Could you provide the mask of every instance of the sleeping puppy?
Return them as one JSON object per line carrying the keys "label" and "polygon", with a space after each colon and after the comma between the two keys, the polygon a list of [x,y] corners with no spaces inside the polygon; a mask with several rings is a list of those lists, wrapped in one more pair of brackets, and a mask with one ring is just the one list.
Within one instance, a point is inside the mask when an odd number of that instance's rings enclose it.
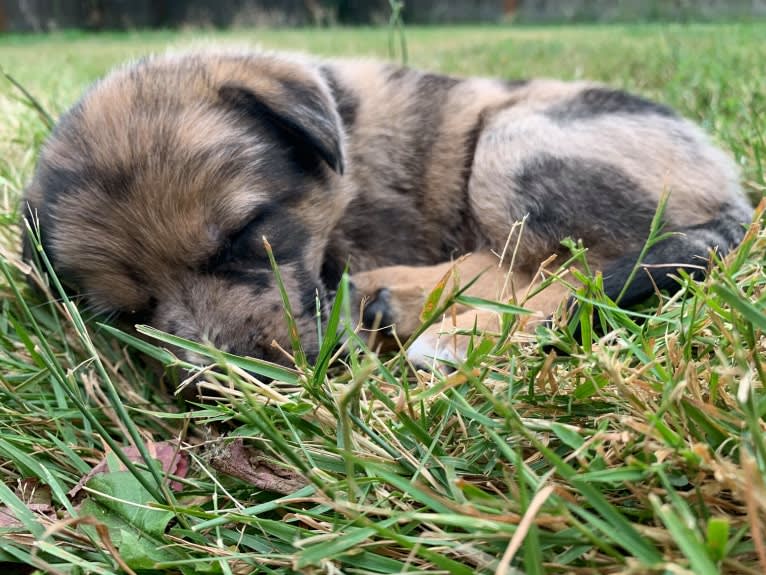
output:
{"label": "sleeping puppy", "polygon": [[[368,301],[367,323],[393,325],[402,340],[416,329],[425,294],[443,277],[465,282],[482,273],[471,289],[476,296],[515,298],[546,318],[567,295],[560,285],[524,301],[521,296],[540,281],[540,262],[562,251],[561,240],[568,237],[584,241],[591,266],[603,271],[606,294],[630,306],[660,289],[674,290],[676,269],[703,270],[711,249],[726,253],[740,241],[753,211],[741,192],[736,166],[700,129],[661,104],[596,84],[449,77],[371,61],[318,61],[298,56],[253,52],[209,51],[151,57],[115,70],[91,88],[61,119],[44,147],[24,201],[38,218],[44,247],[64,282],[98,311],[139,322],[237,354],[284,362],[279,346],[289,349],[288,328],[263,242],[267,237],[280,267],[306,354],[317,354],[316,297],[324,303],[348,264],[359,294]],[[645,270],[625,287],[662,195],[669,194],[663,230],[679,232],[647,252]],[[460,360],[466,344],[445,345],[438,325],[421,335],[408,352],[420,364],[432,357]],[[456,327],[496,328],[497,318],[490,313],[458,309]],[[508,242],[514,223],[524,220],[523,232]]]}

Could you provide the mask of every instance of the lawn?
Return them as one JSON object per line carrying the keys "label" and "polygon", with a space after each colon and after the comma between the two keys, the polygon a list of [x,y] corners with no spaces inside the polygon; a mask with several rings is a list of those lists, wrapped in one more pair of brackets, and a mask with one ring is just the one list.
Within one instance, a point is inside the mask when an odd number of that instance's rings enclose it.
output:
{"label": "lawn", "polygon": [[[179,572],[242,573],[634,573],[766,573],[766,233],[760,216],[737,252],[714,264],[706,282],[688,282],[679,297],[657,299],[631,315],[618,310],[600,293],[598,277],[589,279],[578,293],[583,309],[608,327],[608,337],[578,344],[563,331],[539,331],[537,342],[516,333],[510,314],[501,341],[478,338],[470,359],[449,377],[416,370],[400,355],[376,356],[351,336],[348,355],[333,355],[331,336],[315,366],[298,361],[295,369],[278,369],[200,348],[220,369],[203,375],[227,395],[217,404],[190,407],[172,396],[183,364],[161,346],[171,337],[140,328],[156,346],[85,317],[51,285],[49,300],[29,290],[26,276],[38,277],[19,258],[19,198],[48,129],[42,117],[12,83],[0,77],[0,562],[21,573],[27,564],[45,573]],[[766,193],[766,23],[676,26],[407,28],[408,63],[447,72],[515,78],[540,75],[601,80],[666,102],[704,126],[741,163],[744,186],[756,204]],[[84,88],[115,64],[154,51],[217,43],[308,51],[324,55],[389,57],[387,30],[326,30],[148,33],[0,37],[0,66],[54,117],[75,102]],[[570,354],[547,353],[540,343],[554,339]],[[266,386],[253,373],[277,379]],[[343,321],[340,304],[331,317]]]}

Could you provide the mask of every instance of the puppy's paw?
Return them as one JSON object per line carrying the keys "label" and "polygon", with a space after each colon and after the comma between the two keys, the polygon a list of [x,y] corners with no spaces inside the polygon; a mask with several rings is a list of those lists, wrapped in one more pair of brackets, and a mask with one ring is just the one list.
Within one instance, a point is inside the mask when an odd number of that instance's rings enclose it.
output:
{"label": "puppy's paw", "polygon": [[455,367],[465,361],[468,351],[470,337],[463,335],[454,335],[442,332],[437,326],[433,326],[422,334],[411,344],[406,353],[409,361],[416,367],[447,373],[453,371]]}
{"label": "puppy's paw", "polygon": [[452,371],[465,362],[472,346],[480,341],[488,338],[493,339],[497,336],[500,325],[499,317],[495,312],[484,310],[469,310],[451,319],[445,318],[441,325],[433,324],[417,338],[410,346],[407,351],[407,357],[414,365],[447,373]]}

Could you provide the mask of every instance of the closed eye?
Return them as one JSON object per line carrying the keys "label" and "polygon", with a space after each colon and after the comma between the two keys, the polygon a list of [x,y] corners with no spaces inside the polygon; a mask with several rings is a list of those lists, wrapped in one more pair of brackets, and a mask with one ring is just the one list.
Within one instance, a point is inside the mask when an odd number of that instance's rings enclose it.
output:
{"label": "closed eye", "polygon": [[260,210],[243,225],[227,236],[217,251],[202,267],[203,271],[214,273],[221,270],[231,263],[246,262],[256,262],[260,260],[266,260],[266,254],[258,231],[269,218],[272,209],[268,208]]}
{"label": "closed eye", "polygon": [[138,324],[149,323],[154,315],[158,305],[158,300],[152,296],[142,305],[131,309],[120,310],[112,312],[109,316],[112,318],[132,324]]}

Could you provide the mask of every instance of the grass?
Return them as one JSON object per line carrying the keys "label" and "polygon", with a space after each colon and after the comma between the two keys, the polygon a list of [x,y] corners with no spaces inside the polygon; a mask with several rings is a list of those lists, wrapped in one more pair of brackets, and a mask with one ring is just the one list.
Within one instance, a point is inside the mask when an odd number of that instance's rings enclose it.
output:
{"label": "grass", "polygon": [[[651,317],[641,325],[603,299],[596,277],[577,296],[609,329],[609,337],[579,345],[562,332],[539,332],[540,341],[559,338],[572,354],[558,357],[515,333],[513,314],[506,314],[506,335],[498,342],[478,337],[469,359],[450,377],[415,371],[400,356],[378,358],[351,336],[346,357],[334,354],[335,337],[326,336],[316,365],[297,354],[296,369],[276,368],[251,359],[230,356],[147,328],[139,328],[155,345],[82,318],[75,304],[65,299],[40,300],[26,286],[27,267],[19,260],[18,200],[48,128],[8,82],[0,85],[0,520],[0,561],[22,573],[24,564],[45,573],[171,572],[261,573],[763,573],[766,569],[766,274],[766,234],[759,219],[736,254],[714,264],[708,281],[686,284],[683,297],[659,300],[639,312]],[[743,167],[743,184],[756,202],[764,193],[766,90],[764,24],[734,25],[407,29],[409,63],[456,73],[515,77],[535,75],[598,79],[658,98],[705,126]],[[84,87],[114,64],[143,53],[199,42],[199,34],[159,32],[104,35],[9,36],[0,39],[0,64],[55,116],[74,102]],[[205,41],[243,43],[335,55],[387,57],[387,30],[302,30],[210,33]],[[228,395],[218,405],[188,407],[172,396],[183,363],[162,347],[164,342],[189,347],[222,367],[206,377]],[[342,297],[332,311],[331,322],[343,325]],[[268,468],[269,492],[252,473]],[[85,479],[109,452],[102,473]],[[253,372],[278,380],[263,386]]]}

